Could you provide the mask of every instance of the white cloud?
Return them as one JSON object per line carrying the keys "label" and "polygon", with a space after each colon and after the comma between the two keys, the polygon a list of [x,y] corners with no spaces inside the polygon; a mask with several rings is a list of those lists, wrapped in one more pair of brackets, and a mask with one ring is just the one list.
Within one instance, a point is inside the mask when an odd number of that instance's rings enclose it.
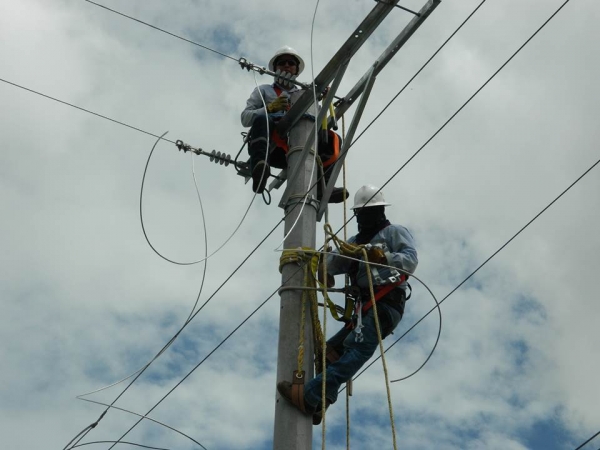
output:
{"label": "white cloud", "polygon": [[[144,240],[139,222],[139,196],[142,173],[154,138],[0,82],[3,149],[0,158],[2,221],[1,291],[1,351],[0,427],[7,449],[62,448],[79,431],[97,419],[103,408],[76,400],[75,395],[101,387],[133,372],[154,356],[188,317],[199,291],[203,266],[175,267],[155,255]],[[596,168],[442,305],[444,317],[441,341],[431,361],[414,377],[391,386],[401,448],[536,449],[537,423],[555,420],[557,432],[576,445],[597,431],[598,315],[596,288],[600,183]],[[417,273],[441,299],[597,160],[598,64],[595,59],[599,5],[588,0],[569,4],[385,189],[389,218],[410,227],[417,240],[420,262]],[[254,83],[253,76],[227,60],[85,2],[21,0],[0,5],[2,78],[154,133],[235,155],[241,146],[239,114]],[[348,189],[353,192],[364,183],[379,183],[391,176],[562,2],[488,2],[353,148],[348,158]],[[166,399],[151,416],[186,432],[209,448],[269,448],[272,437],[279,303],[276,295]],[[312,5],[260,1],[108,2],[104,4],[234,56],[265,65],[274,50],[284,44],[294,45],[309,60]],[[144,414],[280,285],[276,247],[284,234],[281,226],[218,292],[184,331],[178,341],[116,404]],[[158,145],[150,163],[144,193],[144,220],[149,237],[158,250],[178,262],[202,259],[205,250],[200,211],[191,175],[190,158],[165,141]],[[443,3],[378,77],[359,131],[370,121],[479,2]],[[249,185],[229,169],[195,156],[197,178],[206,215],[210,253],[232,234],[252,199]],[[208,260],[207,277],[199,301],[202,305],[281,217],[278,191],[268,207],[258,197],[238,232],[222,250]],[[391,448],[391,436],[380,362],[356,380],[352,402],[352,446]],[[314,63],[317,73],[373,6],[374,2],[321,1],[315,27]],[[423,363],[434,342],[438,325],[435,312],[388,352],[390,378],[408,375]],[[410,17],[396,9],[353,60],[339,93],[349,90]],[[188,439],[146,422],[127,439],[174,448],[195,448]],[[121,412],[110,412],[89,436],[89,440],[115,439],[138,419]],[[395,336],[399,336],[435,304],[415,279],[415,291]],[[344,396],[327,413],[329,449],[345,448]],[[90,396],[111,403],[123,385]],[[336,230],[341,223],[341,207],[333,206],[330,219]],[[315,447],[320,444],[320,429],[314,428]]]}

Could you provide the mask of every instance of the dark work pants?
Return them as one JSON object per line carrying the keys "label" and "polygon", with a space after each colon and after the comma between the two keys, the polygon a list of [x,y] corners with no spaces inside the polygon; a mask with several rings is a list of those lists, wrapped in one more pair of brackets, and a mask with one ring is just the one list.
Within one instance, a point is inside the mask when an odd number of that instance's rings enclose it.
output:
{"label": "dark work pants", "polygon": [[270,143],[271,151],[267,159],[267,124],[269,133],[272,133],[276,124],[269,116],[261,115],[255,118],[249,133],[249,145],[248,150],[250,157],[250,170],[253,171],[257,163],[266,160],[271,166],[282,169],[287,168],[287,162],[286,155],[283,149],[274,146],[271,140]]}

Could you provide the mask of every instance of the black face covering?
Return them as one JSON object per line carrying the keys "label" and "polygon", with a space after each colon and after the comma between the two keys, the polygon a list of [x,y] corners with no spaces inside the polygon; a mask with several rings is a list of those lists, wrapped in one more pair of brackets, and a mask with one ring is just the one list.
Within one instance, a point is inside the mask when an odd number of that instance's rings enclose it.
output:
{"label": "black face covering", "polygon": [[389,223],[386,218],[385,213],[385,206],[374,206],[372,207],[365,207],[357,210],[357,215],[356,213],[359,233],[357,236],[357,241],[367,239],[364,243],[368,243],[377,232]]}

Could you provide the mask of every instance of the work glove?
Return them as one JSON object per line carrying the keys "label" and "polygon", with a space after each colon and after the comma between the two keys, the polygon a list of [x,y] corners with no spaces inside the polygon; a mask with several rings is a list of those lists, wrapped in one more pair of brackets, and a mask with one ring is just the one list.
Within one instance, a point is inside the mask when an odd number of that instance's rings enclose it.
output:
{"label": "work glove", "polygon": [[372,263],[388,265],[388,261],[384,251],[381,247],[373,246],[367,250],[368,261]]}
{"label": "work glove", "polygon": [[285,96],[280,96],[267,105],[267,109],[268,113],[272,113],[280,111],[289,109],[289,105],[288,98]]}

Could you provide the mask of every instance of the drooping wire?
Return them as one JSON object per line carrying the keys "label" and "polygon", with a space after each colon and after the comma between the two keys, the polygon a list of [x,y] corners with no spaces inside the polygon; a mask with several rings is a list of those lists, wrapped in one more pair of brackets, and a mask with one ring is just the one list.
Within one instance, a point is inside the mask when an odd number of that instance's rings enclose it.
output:
{"label": "drooping wire", "polygon": [[198,445],[205,450],[207,450],[206,447],[199,442],[188,435],[175,428],[157,420],[147,416],[148,415],[142,415],[133,411],[129,410],[105,403],[93,400],[87,399],[81,399],[85,401],[103,406],[120,411],[146,419],[159,425],[175,432],[183,436]]}
{"label": "drooping wire", "polygon": [[103,5],[90,0],[83,0],[89,3],[134,21],[147,26],[164,33],[181,40],[192,44],[232,60],[238,63],[238,59],[209,47],[196,42],[173,33],[128,15]]}
{"label": "drooping wire", "polygon": [[[530,225],[556,202],[594,168],[600,163],[600,160],[598,160],[563,191],[553,200],[537,214],[518,231],[505,243],[471,273],[459,284],[439,302],[439,306],[473,276],[494,257],[507,246]],[[386,352],[390,349],[403,338],[429,315],[436,308],[432,308],[418,321],[414,324],[403,334],[390,345],[386,350]],[[377,357],[353,379],[357,378],[363,373],[373,364],[377,361]],[[403,380],[414,374],[392,381],[394,382]]]}
{"label": "drooping wire", "polygon": [[[118,443],[122,444],[143,448],[155,450],[171,450],[171,449],[160,447],[155,447],[147,445],[130,442],[122,441]],[[115,443],[115,441],[101,440],[103,441],[96,441],[85,443],[79,444],[72,447],[70,448],[76,448],[91,445],[104,444],[111,443]]]}
{"label": "drooping wire", "polygon": [[[140,192],[140,200],[139,204],[140,218],[143,233],[147,243],[156,254],[161,258],[173,264],[185,266],[197,264],[207,260],[219,252],[235,235],[245,220],[257,195],[253,195],[249,204],[236,227],[223,243],[216,248],[211,254],[205,254],[204,258],[187,262],[181,262],[170,259],[157,250],[150,240],[145,228],[143,216],[143,195],[146,177],[149,164],[158,141],[157,141],[152,148],[149,155],[144,169]],[[194,180],[197,194],[202,208],[202,203],[200,197],[200,193],[194,171]],[[162,139],[166,132],[158,139]]]}
{"label": "drooping wire", "polygon": [[[235,328],[211,351],[172,388],[150,409],[146,412],[145,417],[149,414],[157,407],[178,387],[201,365],[215,352],[240,328],[278,292],[278,288],[253,311]],[[119,442],[143,420],[143,416],[123,434],[108,450],[112,449]]]}
{"label": "drooping wire", "polygon": [[[191,154],[191,160],[192,174],[200,206],[202,219],[204,240],[205,255],[205,259],[208,253],[208,243],[207,230],[204,210],[202,201],[197,182],[195,171],[194,158],[193,154]],[[151,363],[166,351],[168,347],[165,347],[157,356],[140,368],[129,375],[116,382],[98,389],[77,396],[78,399],[82,399],[82,397],[105,390],[123,382],[132,377],[149,366]],[[207,264],[205,260],[202,276],[200,288],[194,304],[186,321],[186,323],[190,320],[199,302],[206,278]],[[174,341],[170,341],[171,345]]]}

